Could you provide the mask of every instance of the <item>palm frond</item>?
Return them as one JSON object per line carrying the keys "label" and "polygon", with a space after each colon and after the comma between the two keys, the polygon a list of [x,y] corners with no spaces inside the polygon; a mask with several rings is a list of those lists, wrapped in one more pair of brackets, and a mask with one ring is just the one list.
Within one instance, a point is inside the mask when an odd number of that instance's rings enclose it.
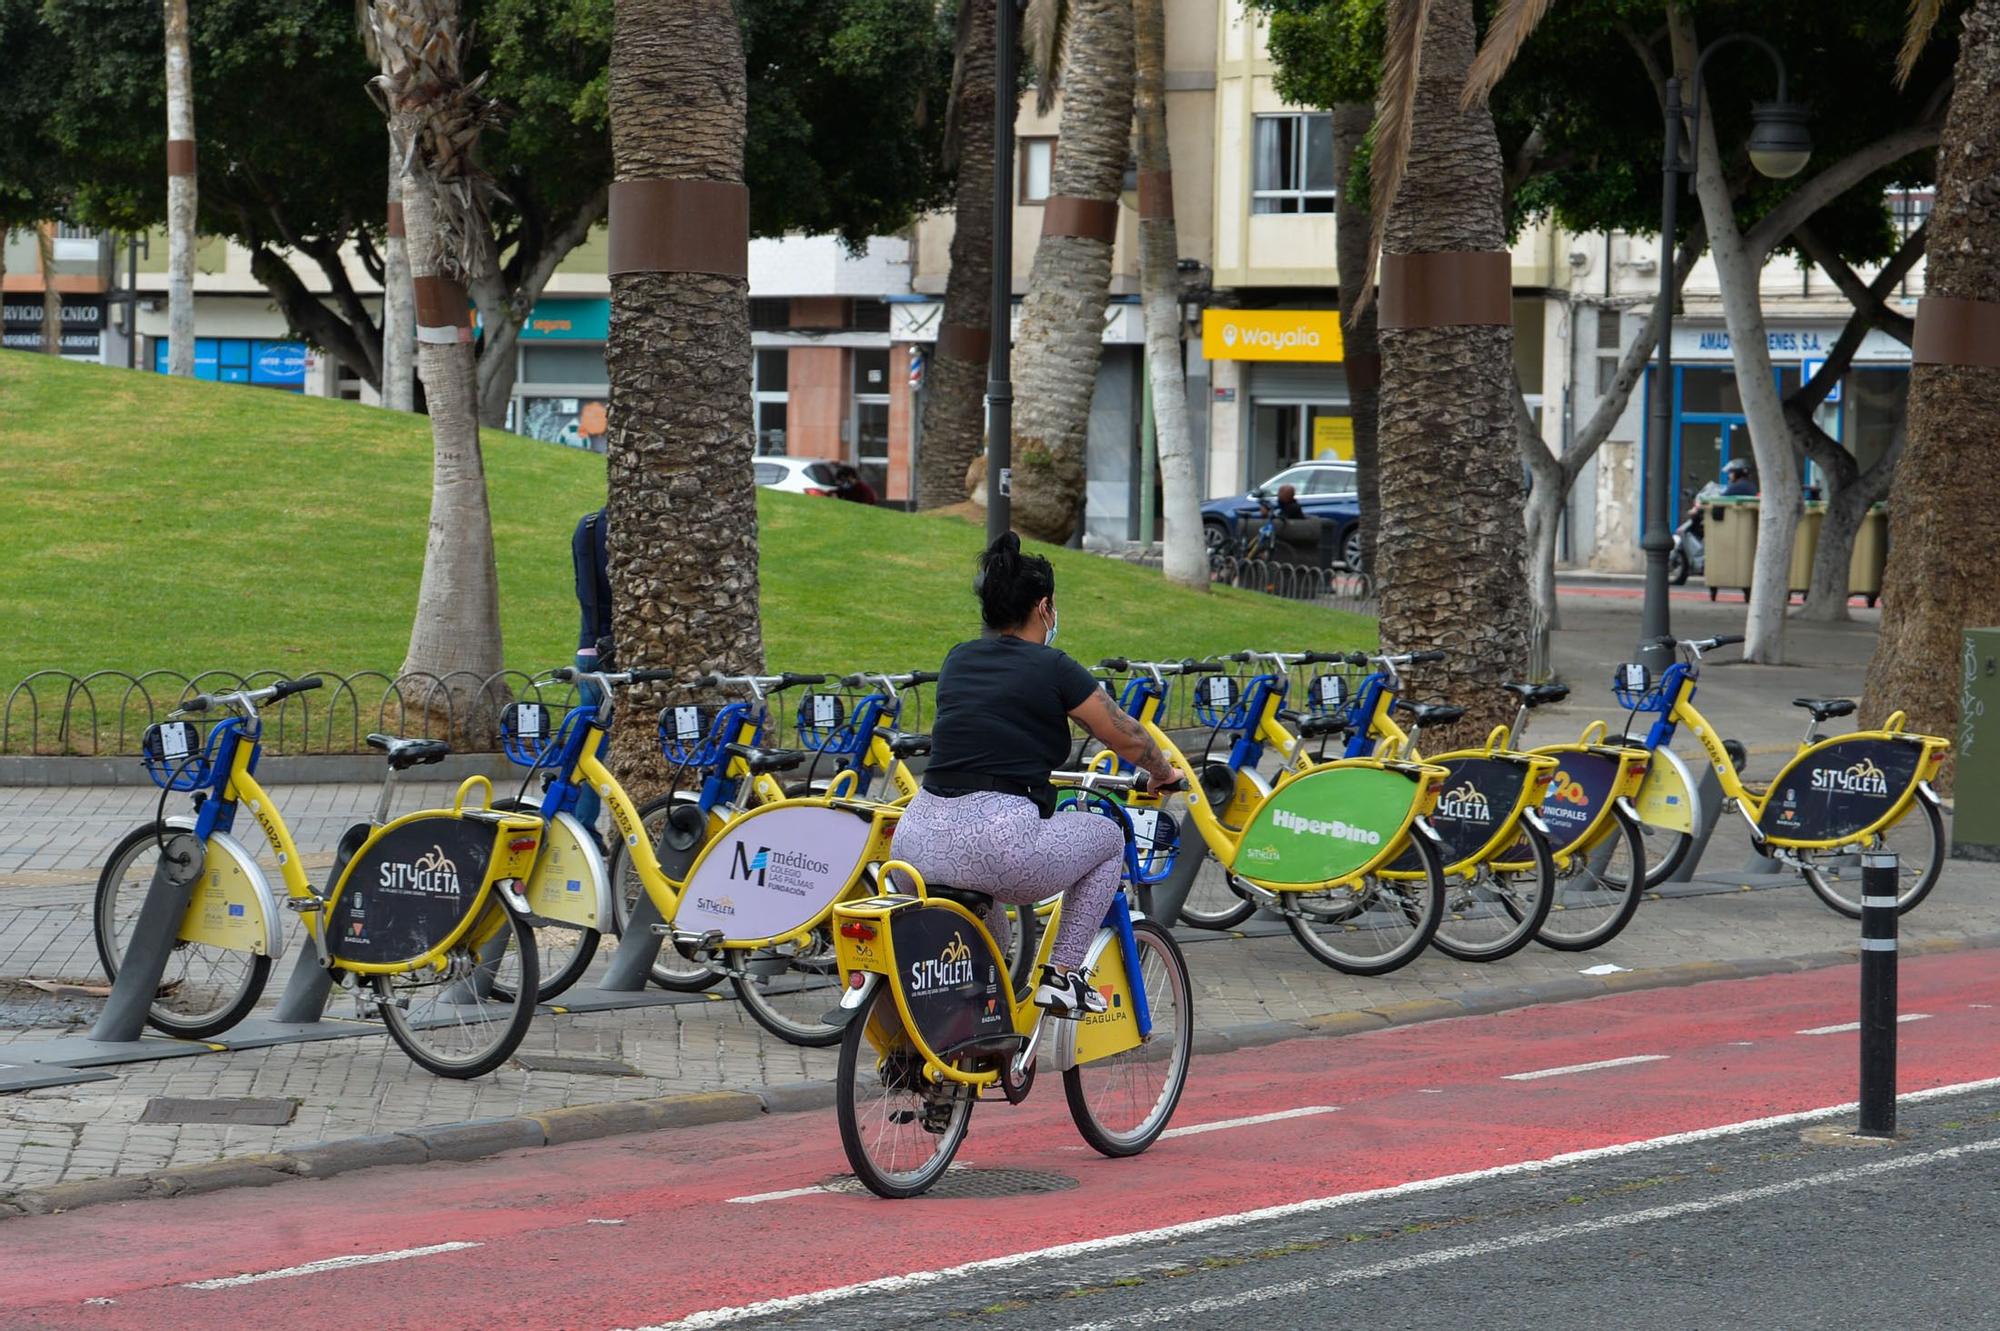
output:
{"label": "palm frond", "polygon": [[1896,64],[1895,79],[1898,89],[1906,85],[1935,31],[1943,6],[1943,0],[1910,0],[1910,10],[1903,43]]}
{"label": "palm frond", "polygon": [[1461,104],[1463,109],[1485,100],[1516,59],[1522,47],[1535,30],[1548,10],[1550,0],[1504,0],[1487,27],[1486,34],[1470,68]]}
{"label": "palm frond", "polygon": [[1063,60],[1071,14],[1071,0],[1029,0],[1020,26],[1024,51],[1036,75],[1038,113],[1047,114],[1053,105]]}
{"label": "palm frond", "polygon": [[1360,278],[1363,285],[1349,321],[1357,319],[1372,301],[1372,282],[1382,246],[1387,216],[1399,190],[1408,162],[1424,36],[1431,0],[1390,0],[1378,90],[1374,145],[1370,163],[1372,222],[1366,263]]}

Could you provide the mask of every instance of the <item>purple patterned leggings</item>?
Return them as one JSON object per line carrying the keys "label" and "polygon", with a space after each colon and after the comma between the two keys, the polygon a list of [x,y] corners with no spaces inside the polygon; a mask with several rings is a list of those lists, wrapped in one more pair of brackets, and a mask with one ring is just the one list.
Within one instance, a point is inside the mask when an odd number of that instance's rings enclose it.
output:
{"label": "purple patterned leggings", "polygon": [[1123,872],[1123,835],[1116,822],[1091,812],[1059,812],[1044,821],[1030,799],[996,792],[974,792],[949,799],[921,790],[903,813],[894,834],[893,855],[914,866],[927,882],[991,894],[997,904],[987,915],[988,926],[1004,952],[1009,928],[999,903],[1027,906],[1061,890],[1064,901],[1049,961],[1062,969],[1077,969],[1100,925]]}

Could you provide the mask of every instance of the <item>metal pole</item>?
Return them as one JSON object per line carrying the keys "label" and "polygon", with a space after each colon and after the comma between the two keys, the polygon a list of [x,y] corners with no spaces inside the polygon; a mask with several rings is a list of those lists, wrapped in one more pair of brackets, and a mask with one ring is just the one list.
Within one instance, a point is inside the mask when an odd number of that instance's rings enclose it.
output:
{"label": "metal pole", "polygon": [[1157,420],[1155,415],[1153,389],[1146,349],[1141,349],[1142,405],[1141,427],[1142,443],[1141,475],[1139,479],[1140,509],[1138,538],[1142,546],[1150,546],[1155,538],[1157,526],[1157,509],[1155,480],[1157,469]]}
{"label": "metal pole", "polygon": [[1862,912],[1860,1030],[1860,1083],[1858,1136],[1894,1137],[1896,1127],[1898,859],[1894,852],[1873,851],[1862,854]]}
{"label": "metal pole", "polygon": [[1660,274],[1661,317],[1645,459],[1645,521],[1642,542],[1646,563],[1640,646],[1636,659],[1647,664],[1657,678],[1673,661],[1672,645],[1659,641],[1671,637],[1668,563],[1672,546],[1671,463],[1671,408],[1673,384],[1672,341],[1675,287],[1675,260],[1679,179],[1682,173],[1681,146],[1682,110],[1679,79],[1668,79],[1666,86]]}
{"label": "metal pole", "polygon": [[987,536],[989,543],[1011,529],[1011,328],[1013,225],[1014,125],[1018,79],[1017,0],[996,0],[996,41],[992,239],[992,303],[990,322],[987,465]]}
{"label": "metal pole", "polygon": [[168,834],[108,1001],[88,1036],[93,1041],[124,1043],[138,1040],[178,937],[179,926],[204,871],[205,849],[193,836],[182,832]]}

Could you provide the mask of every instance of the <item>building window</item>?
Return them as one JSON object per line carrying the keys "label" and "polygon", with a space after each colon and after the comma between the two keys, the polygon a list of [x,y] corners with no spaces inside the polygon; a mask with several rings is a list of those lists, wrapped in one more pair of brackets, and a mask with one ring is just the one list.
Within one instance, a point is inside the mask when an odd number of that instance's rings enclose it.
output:
{"label": "building window", "polygon": [[524,382],[584,386],[608,386],[608,371],[605,363],[603,343],[583,345],[527,345],[523,349],[521,378]]}
{"label": "building window", "polygon": [[99,233],[96,229],[67,222],[57,222],[55,228],[55,238],[59,240],[96,241],[99,237]]}
{"label": "building window", "polygon": [[1335,203],[1331,116],[1323,113],[1292,113],[1255,116],[1252,213],[1332,213]]}
{"label": "building window", "polygon": [[791,321],[790,300],[786,298],[752,297],[749,302],[750,325],[753,330],[764,331],[773,331],[789,328]]}
{"label": "building window", "polygon": [[1906,239],[1927,221],[1934,205],[1935,190],[1927,189],[1893,189],[1887,192],[1886,200],[1899,236]]}
{"label": "building window", "polygon": [[756,453],[761,456],[783,456],[787,449],[788,382],[788,352],[782,348],[758,348],[753,356],[753,409],[755,417]]}
{"label": "building window", "polygon": [[878,332],[887,333],[890,329],[890,319],[888,303],[879,300],[865,299],[855,299],[850,302],[849,327],[855,331]]}
{"label": "building window", "polygon": [[1019,162],[1018,198],[1021,204],[1043,204],[1050,195],[1053,163],[1056,141],[1055,137],[1027,137],[1019,140]]}
{"label": "building window", "polygon": [[858,349],[852,352],[853,427],[854,460],[862,476],[879,496],[886,494],[889,460],[890,354],[888,349]]}

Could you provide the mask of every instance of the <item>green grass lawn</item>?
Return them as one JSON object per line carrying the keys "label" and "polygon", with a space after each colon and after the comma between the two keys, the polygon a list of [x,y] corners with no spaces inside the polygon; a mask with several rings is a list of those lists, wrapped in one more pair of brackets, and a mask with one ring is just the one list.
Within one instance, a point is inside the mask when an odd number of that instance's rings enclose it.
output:
{"label": "green grass lawn", "polygon": [[[431,443],[425,420],[368,407],[0,352],[0,677],[0,691],[35,670],[395,670],[403,659],[422,564],[429,502]],[[798,670],[933,667],[948,646],[978,630],[969,584],[982,533],[962,520],[760,492],[762,605],[769,665]],[[1176,657],[1261,645],[1353,646],[1374,643],[1373,621],[1227,589],[1204,595],[1167,586],[1156,572],[1069,550],[1046,548],[1056,563],[1064,648],[1089,663],[1106,654]],[[602,458],[499,432],[485,434],[508,666],[531,672],[569,659],[577,627],[567,540],[578,516],[604,502]]]}

